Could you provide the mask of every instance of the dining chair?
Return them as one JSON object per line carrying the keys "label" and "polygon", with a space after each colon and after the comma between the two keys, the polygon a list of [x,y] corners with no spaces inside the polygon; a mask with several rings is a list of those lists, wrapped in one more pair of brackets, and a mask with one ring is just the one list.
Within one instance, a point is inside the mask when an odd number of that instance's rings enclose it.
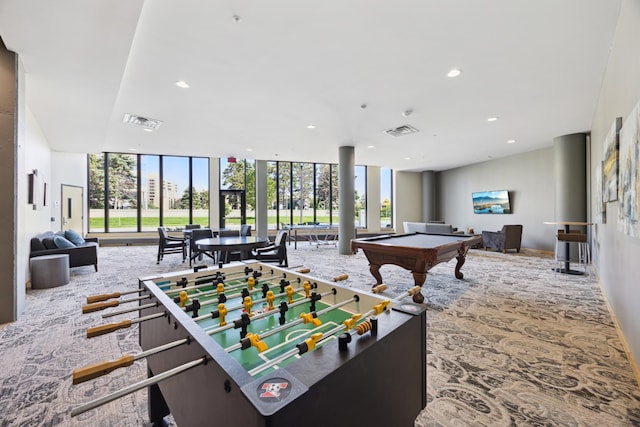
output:
{"label": "dining chair", "polygon": [[215,263],[216,259],[216,254],[212,251],[202,250],[197,247],[196,242],[198,240],[213,237],[213,233],[211,229],[200,229],[196,228],[191,230],[190,246],[189,265],[191,266],[193,261],[197,258],[202,261],[204,255],[210,257]]}
{"label": "dining chair", "polygon": [[251,254],[256,260],[268,262],[277,262],[279,266],[288,267],[288,260],[286,246],[288,231],[286,230],[279,230],[272,245],[254,249]]}
{"label": "dining chair", "polygon": [[187,256],[187,248],[186,239],[182,237],[177,237],[168,235],[166,228],[161,226],[162,227],[158,227],[159,239],[157,259],[157,265],[162,260],[165,254],[182,253],[183,259],[183,263]]}

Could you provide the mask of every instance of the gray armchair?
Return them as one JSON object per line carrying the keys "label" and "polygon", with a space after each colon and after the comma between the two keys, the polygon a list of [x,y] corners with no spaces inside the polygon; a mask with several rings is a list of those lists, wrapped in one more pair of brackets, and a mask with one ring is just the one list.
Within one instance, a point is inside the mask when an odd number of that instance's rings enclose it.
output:
{"label": "gray armchair", "polygon": [[520,253],[522,232],[523,226],[521,225],[504,225],[502,229],[496,232],[488,231],[483,231],[482,234],[483,245],[485,250],[490,247],[492,248],[496,248],[504,253],[509,249],[516,249],[516,252]]}

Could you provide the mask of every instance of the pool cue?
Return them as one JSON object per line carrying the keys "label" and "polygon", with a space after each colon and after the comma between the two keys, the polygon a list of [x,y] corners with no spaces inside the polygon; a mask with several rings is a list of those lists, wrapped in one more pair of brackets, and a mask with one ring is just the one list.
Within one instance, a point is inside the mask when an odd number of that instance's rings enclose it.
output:
{"label": "pool cue", "polygon": [[249,371],[249,375],[253,376],[293,356],[303,354],[314,349],[316,345],[324,341],[339,332],[351,330],[356,325],[356,321],[362,319],[363,323],[368,318],[385,310],[390,301],[386,300],[381,303],[374,306],[374,308],[363,315],[358,314],[347,320],[340,325],[324,334],[320,333],[314,334],[311,338],[306,340],[302,343],[296,344],[296,348],[284,353],[280,356],[265,363]]}
{"label": "pool cue", "polygon": [[207,355],[203,357],[189,362],[142,381],[135,383],[120,390],[97,399],[79,407],[75,408],[71,411],[71,416],[73,417],[110,402],[116,399],[146,387],[156,384],[165,379],[169,378],[201,364],[206,363],[207,359]]}
{"label": "pool cue", "polygon": [[119,368],[126,367],[132,365],[134,361],[181,345],[190,343],[191,338],[185,338],[152,348],[134,355],[124,355],[118,359],[111,361],[100,362],[75,370],[72,375],[72,382],[74,385],[94,379],[107,374]]}
{"label": "pool cue", "polygon": [[123,329],[130,327],[131,325],[139,323],[144,321],[167,316],[167,312],[163,312],[154,314],[133,319],[125,320],[115,323],[106,324],[98,326],[88,328],[86,332],[87,338],[90,338],[116,331],[116,330]]}
{"label": "pool cue", "polygon": [[102,317],[104,318],[111,317],[119,315],[142,310],[147,308],[156,307],[160,305],[157,301],[154,303],[152,303],[138,306],[133,308],[116,311],[109,313],[103,314]]}
{"label": "pool cue", "polygon": [[103,301],[110,299],[118,298],[122,296],[135,293],[139,293],[145,291],[144,287],[139,289],[130,291],[120,292],[115,292],[108,294],[100,294],[91,296],[87,296],[86,299],[87,304],[90,304]]}
{"label": "pool cue", "polygon": [[[281,331],[304,322],[305,322],[305,318],[299,318],[290,322],[267,331],[263,333],[259,334],[261,338],[266,338],[277,333],[281,332]],[[354,297],[349,300],[346,300],[331,306],[317,312],[315,313],[318,317],[352,302],[356,302],[358,298]],[[226,352],[234,351],[242,347],[241,341],[240,342],[226,348],[225,349]]]}
{"label": "pool cue", "polygon": [[99,302],[91,304],[85,305],[82,308],[82,313],[84,314],[92,312],[97,311],[103,310],[110,307],[116,307],[121,304],[138,301],[151,298],[151,295],[145,295],[139,297],[122,300],[118,300],[103,302]]}

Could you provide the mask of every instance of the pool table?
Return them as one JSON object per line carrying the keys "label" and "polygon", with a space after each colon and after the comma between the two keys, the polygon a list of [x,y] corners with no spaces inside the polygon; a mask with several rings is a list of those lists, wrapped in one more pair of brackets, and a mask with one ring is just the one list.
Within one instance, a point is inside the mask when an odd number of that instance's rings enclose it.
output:
{"label": "pool table", "polygon": [[[466,255],[470,247],[480,244],[482,239],[481,235],[443,234],[410,233],[406,234],[385,235],[351,240],[351,249],[354,254],[361,248],[370,263],[370,271],[376,280],[374,287],[382,283],[382,278],[379,271],[380,267],[385,264],[393,264],[411,271],[416,285],[421,286],[425,283],[427,273],[431,268],[440,263],[449,261],[455,257],[457,261],[455,269],[455,278],[463,279],[463,274],[460,270],[464,263]],[[413,298],[415,302],[423,302],[423,296],[418,292]]]}

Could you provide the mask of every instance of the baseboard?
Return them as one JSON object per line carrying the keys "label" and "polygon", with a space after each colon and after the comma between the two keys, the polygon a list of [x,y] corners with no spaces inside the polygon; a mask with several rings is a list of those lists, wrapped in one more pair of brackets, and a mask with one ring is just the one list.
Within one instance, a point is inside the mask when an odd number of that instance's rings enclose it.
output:
{"label": "baseboard", "polygon": [[591,274],[595,274],[597,282],[603,296],[605,303],[613,322],[626,355],[629,362],[638,387],[640,388],[640,370],[634,358],[631,350],[621,329],[616,316],[610,304],[602,286],[601,282],[596,270],[591,266]]}

